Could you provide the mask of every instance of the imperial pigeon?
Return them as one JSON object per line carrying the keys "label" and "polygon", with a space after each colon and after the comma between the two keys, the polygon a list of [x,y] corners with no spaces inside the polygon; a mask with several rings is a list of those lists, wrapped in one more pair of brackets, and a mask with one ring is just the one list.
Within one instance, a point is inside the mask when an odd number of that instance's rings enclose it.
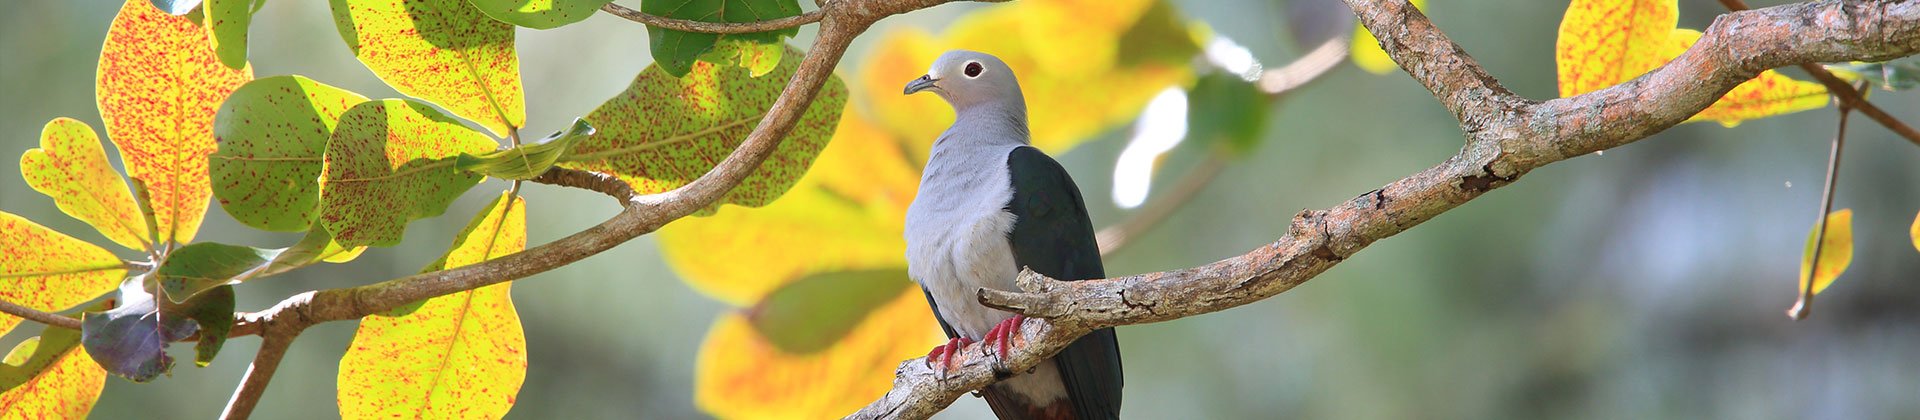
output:
{"label": "imperial pigeon", "polygon": [[[1061,281],[1105,277],[1094,234],[1082,196],[1066,170],[1056,161],[1029,144],[1026,106],[1014,73],[996,56],[958,49],[941,55],[925,75],[906,85],[905,95],[929,90],[948,102],[956,112],[955,123],[934,141],[916,197],[907,212],[905,232],[910,276],[921,286],[950,342],[931,350],[927,359],[944,370],[950,367],[952,353],[978,340],[1003,357],[1024,316],[982,306],[977,299],[977,289],[1017,290],[1014,280],[1023,266]],[[1120,407],[1123,376],[1116,336],[1111,328],[1087,334],[1029,372],[1020,372],[982,390],[981,394],[1000,419],[1114,419]]]}

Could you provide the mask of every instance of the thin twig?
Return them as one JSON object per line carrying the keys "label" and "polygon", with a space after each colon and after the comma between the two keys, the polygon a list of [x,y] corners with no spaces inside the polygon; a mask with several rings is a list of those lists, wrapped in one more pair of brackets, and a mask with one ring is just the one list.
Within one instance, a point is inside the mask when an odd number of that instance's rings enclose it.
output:
{"label": "thin twig", "polygon": [[1104,257],[1130,244],[1141,235],[1151,230],[1189,202],[1224,170],[1227,162],[1216,152],[1210,152],[1203,161],[1192,168],[1165,194],[1156,198],[1126,220],[1098,231],[1096,237],[1100,254]]}
{"label": "thin twig", "polygon": [[[1861,91],[1816,63],[1798,63],[1797,66],[1822,83],[1844,106],[1857,109],[1875,121],[1916,145],[1920,145],[1920,132],[1891,115],[1865,99]],[[1750,9],[1742,0],[1719,0],[1725,7],[1733,11],[1741,11]]]}
{"label": "thin twig", "polygon": [[707,22],[670,18],[649,14],[609,2],[600,9],[604,12],[642,24],[669,29],[689,32],[719,34],[739,34],[770,31],[791,28],[818,22],[824,18],[823,8],[793,16],[763,21],[734,23],[728,22]]}
{"label": "thin twig", "polygon": [[0,312],[16,316],[50,326],[77,330],[81,328],[81,323],[79,319],[34,309],[8,301],[0,298]]}
{"label": "thin twig", "polygon": [[1349,54],[1349,39],[1344,36],[1337,36],[1328,39],[1313,50],[1284,66],[1263,71],[1257,85],[1262,91],[1272,95],[1280,95],[1316,80],[1343,61]]}
{"label": "thin twig", "polygon": [[277,368],[291,344],[293,337],[270,336],[264,336],[255,359],[244,376],[241,386],[237,388],[223,412],[222,419],[235,420],[247,419],[263,395]]}
{"label": "thin twig", "polygon": [[1799,292],[1797,301],[1787,312],[1790,318],[1797,320],[1805,319],[1810,313],[1815,294],[1815,285],[1817,281],[1817,275],[1826,238],[1828,215],[1832,214],[1833,194],[1837,181],[1837,174],[1840,164],[1840,159],[1846,135],[1847,122],[1852,107],[1845,103],[1838,105],[1839,114],[1836,134],[1832,140],[1821,198],[1821,208],[1815,230],[1815,241],[1810,262],[1806,274],[1806,283]]}

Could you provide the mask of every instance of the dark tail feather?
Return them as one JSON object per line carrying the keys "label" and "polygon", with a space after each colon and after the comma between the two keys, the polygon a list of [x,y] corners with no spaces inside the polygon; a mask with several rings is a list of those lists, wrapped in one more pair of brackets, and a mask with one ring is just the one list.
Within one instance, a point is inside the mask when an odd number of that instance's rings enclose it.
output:
{"label": "dark tail feather", "polygon": [[1005,387],[996,384],[988,387],[981,392],[986,401],[999,420],[1068,420],[1075,419],[1071,404],[1064,400],[1055,403],[1051,406],[1040,406],[1028,404],[1024,397],[1016,395]]}

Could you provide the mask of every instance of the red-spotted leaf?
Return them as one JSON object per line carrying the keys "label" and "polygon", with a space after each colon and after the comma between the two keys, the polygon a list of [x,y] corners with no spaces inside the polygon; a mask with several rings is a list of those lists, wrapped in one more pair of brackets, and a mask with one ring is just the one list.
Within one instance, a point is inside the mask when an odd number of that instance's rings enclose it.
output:
{"label": "red-spotted leaf", "polygon": [[268,77],[250,82],[236,90],[222,106],[215,119],[214,132],[220,146],[209,161],[214,195],[228,214],[250,227],[274,231],[296,231],[307,229],[319,211],[321,175],[327,144],[340,117],[347,109],[366,100],[363,96],[296,75]]}
{"label": "red-spotted leaf", "polygon": [[1677,22],[1678,10],[1676,0],[1573,0],[1569,6],[1560,25],[1556,48],[1556,58],[1561,96],[1568,97],[1604,88],[1641,75],[1672,58],[1664,53],[1669,37]]}
{"label": "red-spotted leaf", "polygon": [[459,171],[454,166],[455,158],[463,153],[476,154],[495,149],[496,142],[422,103],[395,99],[359,103],[343,113],[327,146],[321,202],[320,220],[338,243],[348,247],[368,245],[385,246],[400,242],[406,222],[442,214],[452,200],[482,179],[480,175]]}
{"label": "red-spotted leaf", "polygon": [[[798,27],[764,32],[725,35],[687,32],[648,26],[650,49],[656,64],[667,73],[675,77],[683,77],[693,70],[693,62],[714,49],[721,40],[742,41],[763,44],[779,44],[782,37],[797,35]],[[673,18],[707,22],[750,22],[768,20],[798,15],[800,10],[797,0],[649,0],[641,3],[641,10],[646,13]]]}
{"label": "red-spotted leaf", "polygon": [[127,185],[116,170],[108,163],[104,148],[91,127],[82,122],[68,118],[58,118],[48,123],[42,131],[40,148],[27,151],[20,160],[21,170],[28,185],[53,199],[62,211],[93,226],[109,239],[127,248],[144,251],[148,249],[149,230]]}
{"label": "red-spotted leaf", "polygon": [[550,29],[578,22],[591,16],[613,0],[471,0],[476,7],[489,16],[500,21],[520,26],[538,29]]}
{"label": "red-spotted leaf", "polygon": [[[341,416],[350,418],[499,418],[508,412],[524,379],[527,359],[524,333],[510,298],[508,282],[434,298],[387,313],[364,317],[349,349],[340,362],[337,399]],[[508,192],[487,208],[460,233],[448,254],[425,270],[431,271],[473,264],[519,251],[525,247],[525,201]]]}
{"label": "red-spotted leaf", "polygon": [[510,129],[524,125],[525,110],[517,56],[514,47],[514,26],[488,17],[467,0],[336,0],[331,2],[337,28],[357,58],[380,78],[401,93],[438,104],[454,114],[472,120],[489,129],[497,136],[505,136]]}
{"label": "red-spotted leaf", "polygon": [[[649,66],[621,93],[598,107],[585,118],[599,132],[574,144],[571,156],[563,157],[560,166],[614,174],[643,194],[665,191],[679,187],[706,173],[738,147],[772,104],[796,70],[801,54],[794,50],[773,71],[762,77],[751,77],[748,69],[729,64],[697,63],[684,78],[672,77],[660,65]],[[837,77],[829,80],[775,153],[719,202],[753,206],[765,205],[784,193],[801,176],[828,141],[844,107],[848,91]]]}
{"label": "red-spotted leaf", "polygon": [[701,345],[695,368],[694,402],[700,409],[719,418],[829,418],[848,414],[886,392],[899,361],[925,354],[928,348],[945,340],[921,291],[902,287],[895,294],[858,321],[849,332],[824,349],[809,353],[793,353],[771,342],[752,325],[749,314],[736,311],[723,312],[715,321]]}
{"label": "red-spotted leaf", "polygon": [[173,16],[155,8],[148,0],[128,0],[109,28],[98,65],[96,95],[108,137],[118,148],[129,175],[147,185],[160,241],[190,243],[200,224],[211,195],[206,158],[215,148],[211,129],[217,107],[232,91],[251,78],[251,70],[228,68],[216,57],[205,30],[187,17]]}
{"label": "red-spotted leaf", "polygon": [[[0,299],[42,311],[62,311],[111,291],[126,274],[126,265],[109,251],[60,233],[13,214],[0,211]],[[0,314],[0,333],[12,330],[22,319],[11,315]]]}
{"label": "red-spotted leaf", "polygon": [[86,417],[103,390],[106,372],[91,360],[79,345],[81,332],[69,329],[48,327],[40,336],[29,338],[15,347],[6,356],[0,374],[0,416],[10,419],[19,418],[37,418],[54,419]]}

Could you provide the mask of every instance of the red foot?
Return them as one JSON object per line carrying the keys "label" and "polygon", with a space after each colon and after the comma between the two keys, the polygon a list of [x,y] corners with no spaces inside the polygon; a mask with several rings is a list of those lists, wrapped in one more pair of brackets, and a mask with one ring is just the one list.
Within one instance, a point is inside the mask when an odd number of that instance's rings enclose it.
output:
{"label": "red foot", "polygon": [[940,372],[944,373],[952,368],[953,356],[961,352],[964,347],[973,343],[973,340],[963,337],[959,337],[948,340],[950,341],[944,345],[934,346],[926,356],[929,367],[935,368]]}
{"label": "red foot", "polygon": [[1019,334],[1019,330],[1026,317],[1016,313],[1014,316],[1001,322],[995,326],[987,333],[982,342],[990,346],[997,345],[1000,357],[1005,358],[1010,354],[1009,350],[1011,339]]}

